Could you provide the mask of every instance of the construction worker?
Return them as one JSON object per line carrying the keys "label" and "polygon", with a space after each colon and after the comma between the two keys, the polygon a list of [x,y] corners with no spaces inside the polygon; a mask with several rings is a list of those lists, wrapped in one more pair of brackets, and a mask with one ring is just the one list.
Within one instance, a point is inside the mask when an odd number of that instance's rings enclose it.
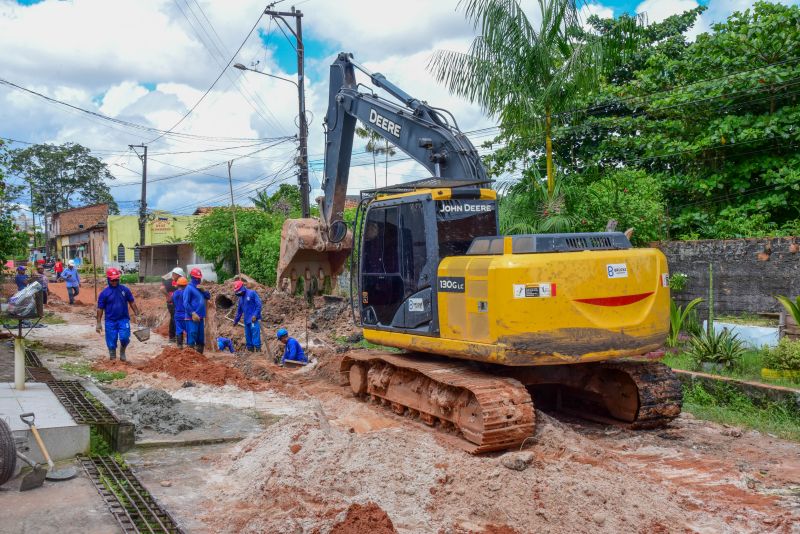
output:
{"label": "construction worker", "polygon": [[280,366],[283,367],[286,360],[307,363],[308,361],[300,344],[296,339],[289,337],[288,332],[285,328],[280,328],[277,332],[277,337],[279,341],[285,345],[285,349],[280,361]]}
{"label": "construction worker", "polygon": [[17,272],[15,279],[14,278],[18,291],[26,287],[28,283],[28,277],[26,273],[26,267],[23,265],[21,265],[16,268]]}
{"label": "construction worker", "polygon": [[176,283],[177,287],[172,296],[174,304],[175,338],[178,347],[183,347],[184,343],[184,332],[186,332],[186,321],[187,319],[184,306],[183,298],[184,290],[188,284],[188,280],[182,276],[178,278]]}
{"label": "construction worker", "polygon": [[185,272],[180,267],[176,267],[171,271],[170,276],[166,277],[162,280],[162,286],[160,289],[166,298],[168,312],[170,316],[169,331],[169,341],[174,342],[176,341],[176,333],[175,308],[173,295],[177,287],[177,280],[181,277],[185,277]]}
{"label": "construction worker", "polygon": [[241,280],[237,280],[234,284],[234,292],[239,298],[236,315],[234,321],[234,327],[238,325],[239,320],[244,316],[244,325],[246,350],[252,352],[261,352],[261,336],[260,323],[261,319],[262,303],[258,295],[255,291],[246,288]]}
{"label": "construction worker", "polygon": [[43,264],[38,264],[36,267],[36,274],[30,278],[29,283],[37,282],[41,285],[42,289],[41,291],[43,295],[42,300],[43,305],[46,305],[48,301],[49,287],[49,280],[47,275]]}
{"label": "construction worker", "polygon": [[190,273],[191,281],[187,286],[183,293],[184,305],[184,311],[187,317],[187,344],[202,354],[204,351],[205,340],[204,319],[206,315],[206,300],[210,299],[210,293],[198,287],[202,279],[202,274],[201,270],[197,268],[193,268]]}
{"label": "construction worker", "polygon": [[110,360],[116,360],[116,349],[118,339],[120,346],[120,361],[126,361],[126,348],[129,344],[131,331],[130,326],[129,306],[138,318],[140,312],[129,289],[120,283],[121,272],[112,266],[106,272],[108,287],[103,290],[98,297],[96,323],[96,333],[102,333],[103,329],[102,319],[105,311],[105,338],[109,353]]}
{"label": "construction worker", "polygon": [[70,305],[73,305],[75,297],[79,294],[80,284],[81,283],[79,274],[75,266],[75,262],[73,260],[69,260],[67,269],[61,274],[65,281]]}
{"label": "construction worker", "polygon": [[53,268],[56,275],[56,282],[59,282],[61,278],[62,273],[64,270],[64,265],[61,259],[57,257]]}
{"label": "construction worker", "polygon": [[227,350],[231,353],[235,353],[233,341],[229,338],[223,337],[217,337],[217,350],[221,352]]}

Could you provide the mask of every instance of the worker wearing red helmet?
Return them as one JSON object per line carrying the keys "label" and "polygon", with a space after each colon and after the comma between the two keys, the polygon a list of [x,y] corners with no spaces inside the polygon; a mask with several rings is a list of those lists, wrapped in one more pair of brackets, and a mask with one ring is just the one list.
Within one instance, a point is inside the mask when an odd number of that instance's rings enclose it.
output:
{"label": "worker wearing red helmet", "polygon": [[130,318],[128,310],[129,306],[138,317],[140,312],[129,289],[120,283],[121,272],[116,268],[112,267],[106,270],[108,286],[98,296],[96,332],[100,333],[104,330],[101,321],[105,312],[105,338],[111,360],[116,360],[116,349],[118,341],[120,345],[120,361],[126,361],[126,348],[130,341]]}
{"label": "worker wearing red helmet", "polygon": [[262,303],[258,295],[255,291],[246,288],[241,280],[237,280],[234,284],[234,292],[239,298],[236,315],[234,321],[234,327],[244,316],[245,341],[246,349],[251,352],[261,352],[261,338],[260,323],[261,319]]}
{"label": "worker wearing red helmet", "polygon": [[187,328],[187,344],[202,354],[204,352],[205,338],[204,320],[206,315],[206,302],[210,297],[210,293],[198,287],[202,280],[202,274],[201,270],[197,268],[193,268],[190,272],[191,281],[187,286],[183,293],[184,307],[184,311],[187,318],[186,324]]}
{"label": "worker wearing red helmet", "polygon": [[182,276],[178,278],[176,284],[177,288],[174,292],[172,296],[174,304],[175,334],[175,340],[178,347],[183,347],[184,343],[184,332],[187,332],[186,323],[187,319],[184,308],[183,297],[184,291],[188,284],[188,280]]}

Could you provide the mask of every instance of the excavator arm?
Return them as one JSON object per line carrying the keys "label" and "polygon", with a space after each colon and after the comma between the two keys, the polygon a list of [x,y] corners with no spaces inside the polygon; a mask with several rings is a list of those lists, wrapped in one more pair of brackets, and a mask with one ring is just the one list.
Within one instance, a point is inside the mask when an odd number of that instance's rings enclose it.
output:
{"label": "excavator arm", "polygon": [[[324,123],[326,136],[324,175],[322,186],[324,194],[320,202],[320,219],[291,219],[286,221],[282,230],[281,251],[278,267],[278,283],[290,280],[293,286],[299,276],[316,277],[322,282],[325,276],[333,278],[340,273],[352,247],[352,234],[344,223],[343,218],[356,125],[359,120],[368,128],[387,140],[423,166],[435,177],[443,179],[478,181],[486,181],[487,177],[476,148],[460,130],[451,114],[413,97],[378,73],[373,73],[354,61],[350,53],[340,53],[330,68],[329,103]],[[366,74],[374,86],[386,91],[395,101],[388,100],[372,92],[360,92],[355,70]]]}

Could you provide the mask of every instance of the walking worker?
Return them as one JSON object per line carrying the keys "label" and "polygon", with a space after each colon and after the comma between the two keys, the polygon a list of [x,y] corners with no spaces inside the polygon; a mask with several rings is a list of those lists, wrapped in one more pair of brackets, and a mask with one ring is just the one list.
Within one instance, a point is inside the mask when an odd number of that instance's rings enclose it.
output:
{"label": "walking worker", "polygon": [[166,297],[167,308],[170,316],[169,331],[169,341],[174,342],[176,341],[176,326],[174,297],[174,293],[177,288],[177,282],[180,277],[185,277],[185,272],[180,267],[176,267],[171,271],[170,276],[166,276],[162,281],[161,291]]}
{"label": "walking worker", "polygon": [[36,268],[36,274],[29,279],[29,283],[38,282],[42,288],[42,301],[43,305],[47,305],[49,290],[49,282],[47,274],[45,273],[44,264],[39,264]]}
{"label": "walking worker", "polygon": [[14,280],[18,291],[26,287],[28,283],[28,277],[26,273],[26,267],[23,265],[21,265],[16,268],[17,273]]}
{"label": "walking worker", "polygon": [[241,280],[237,280],[234,284],[234,292],[239,298],[236,315],[234,321],[234,328],[244,316],[245,343],[247,352],[261,352],[261,333],[260,326],[262,306],[261,300],[256,292],[245,287]]}
{"label": "walking worker", "polygon": [[279,341],[285,345],[285,349],[280,361],[280,366],[283,367],[287,359],[293,362],[301,362],[304,364],[309,362],[300,344],[296,339],[289,337],[288,332],[285,328],[280,328],[277,332],[277,337]]}
{"label": "walking worker", "polygon": [[61,259],[57,257],[53,268],[56,275],[56,282],[60,281],[62,273],[64,270],[64,265]]}
{"label": "walking worker", "polygon": [[63,271],[62,276],[65,281],[70,305],[74,305],[74,299],[79,293],[80,285],[81,283],[79,274],[75,266],[75,262],[73,260],[69,260],[67,269]]}
{"label": "walking worker", "polygon": [[185,288],[188,284],[188,280],[182,276],[177,279],[176,288],[172,296],[174,304],[175,338],[178,347],[183,347],[184,343],[184,334],[187,330],[186,321],[187,319],[185,311],[183,297]]}
{"label": "walking worker", "polygon": [[190,273],[191,280],[184,291],[183,297],[185,312],[187,319],[186,323],[187,327],[187,344],[201,354],[204,352],[205,339],[204,320],[206,313],[206,300],[210,299],[210,293],[198,287],[202,279],[202,274],[201,270],[197,268],[193,268]]}
{"label": "walking worker", "polygon": [[116,349],[118,339],[120,346],[120,361],[126,361],[126,348],[129,344],[131,331],[130,326],[129,306],[138,318],[140,312],[129,289],[120,283],[121,272],[117,269],[112,267],[106,270],[108,286],[99,294],[97,306],[96,329],[97,333],[102,333],[103,329],[102,319],[105,311],[105,338],[109,353],[110,360],[116,360]]}

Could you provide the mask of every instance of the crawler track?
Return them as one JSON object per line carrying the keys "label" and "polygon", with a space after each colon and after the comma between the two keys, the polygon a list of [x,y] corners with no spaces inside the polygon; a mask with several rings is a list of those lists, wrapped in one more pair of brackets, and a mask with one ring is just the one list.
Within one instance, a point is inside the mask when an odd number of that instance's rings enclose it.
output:
{"label": "crawler track", "polygon": [[647,362],[623,361],[605,364],[609,367],[626,373],[634,381],[638,389],[639,405],[636,419],[628,424],[632,429],[649,429],[663,427],[679,415],[682,408],[682,385],[672,370],[663,363],[655,362]]}
{"label": "crawler track", "polygon": [[534,410],[530,395],[524,385],[512,378],[491,376],[454,362],[412,358],[393,354],[355,353],[343,358],[341,370],[347,377],[354,394],[361,397],[370,397],[391,407],[394,413],[411,415],[432,426],[437,425],[463,439],[462,447],[474,454],[517,447],[534,432]]}

